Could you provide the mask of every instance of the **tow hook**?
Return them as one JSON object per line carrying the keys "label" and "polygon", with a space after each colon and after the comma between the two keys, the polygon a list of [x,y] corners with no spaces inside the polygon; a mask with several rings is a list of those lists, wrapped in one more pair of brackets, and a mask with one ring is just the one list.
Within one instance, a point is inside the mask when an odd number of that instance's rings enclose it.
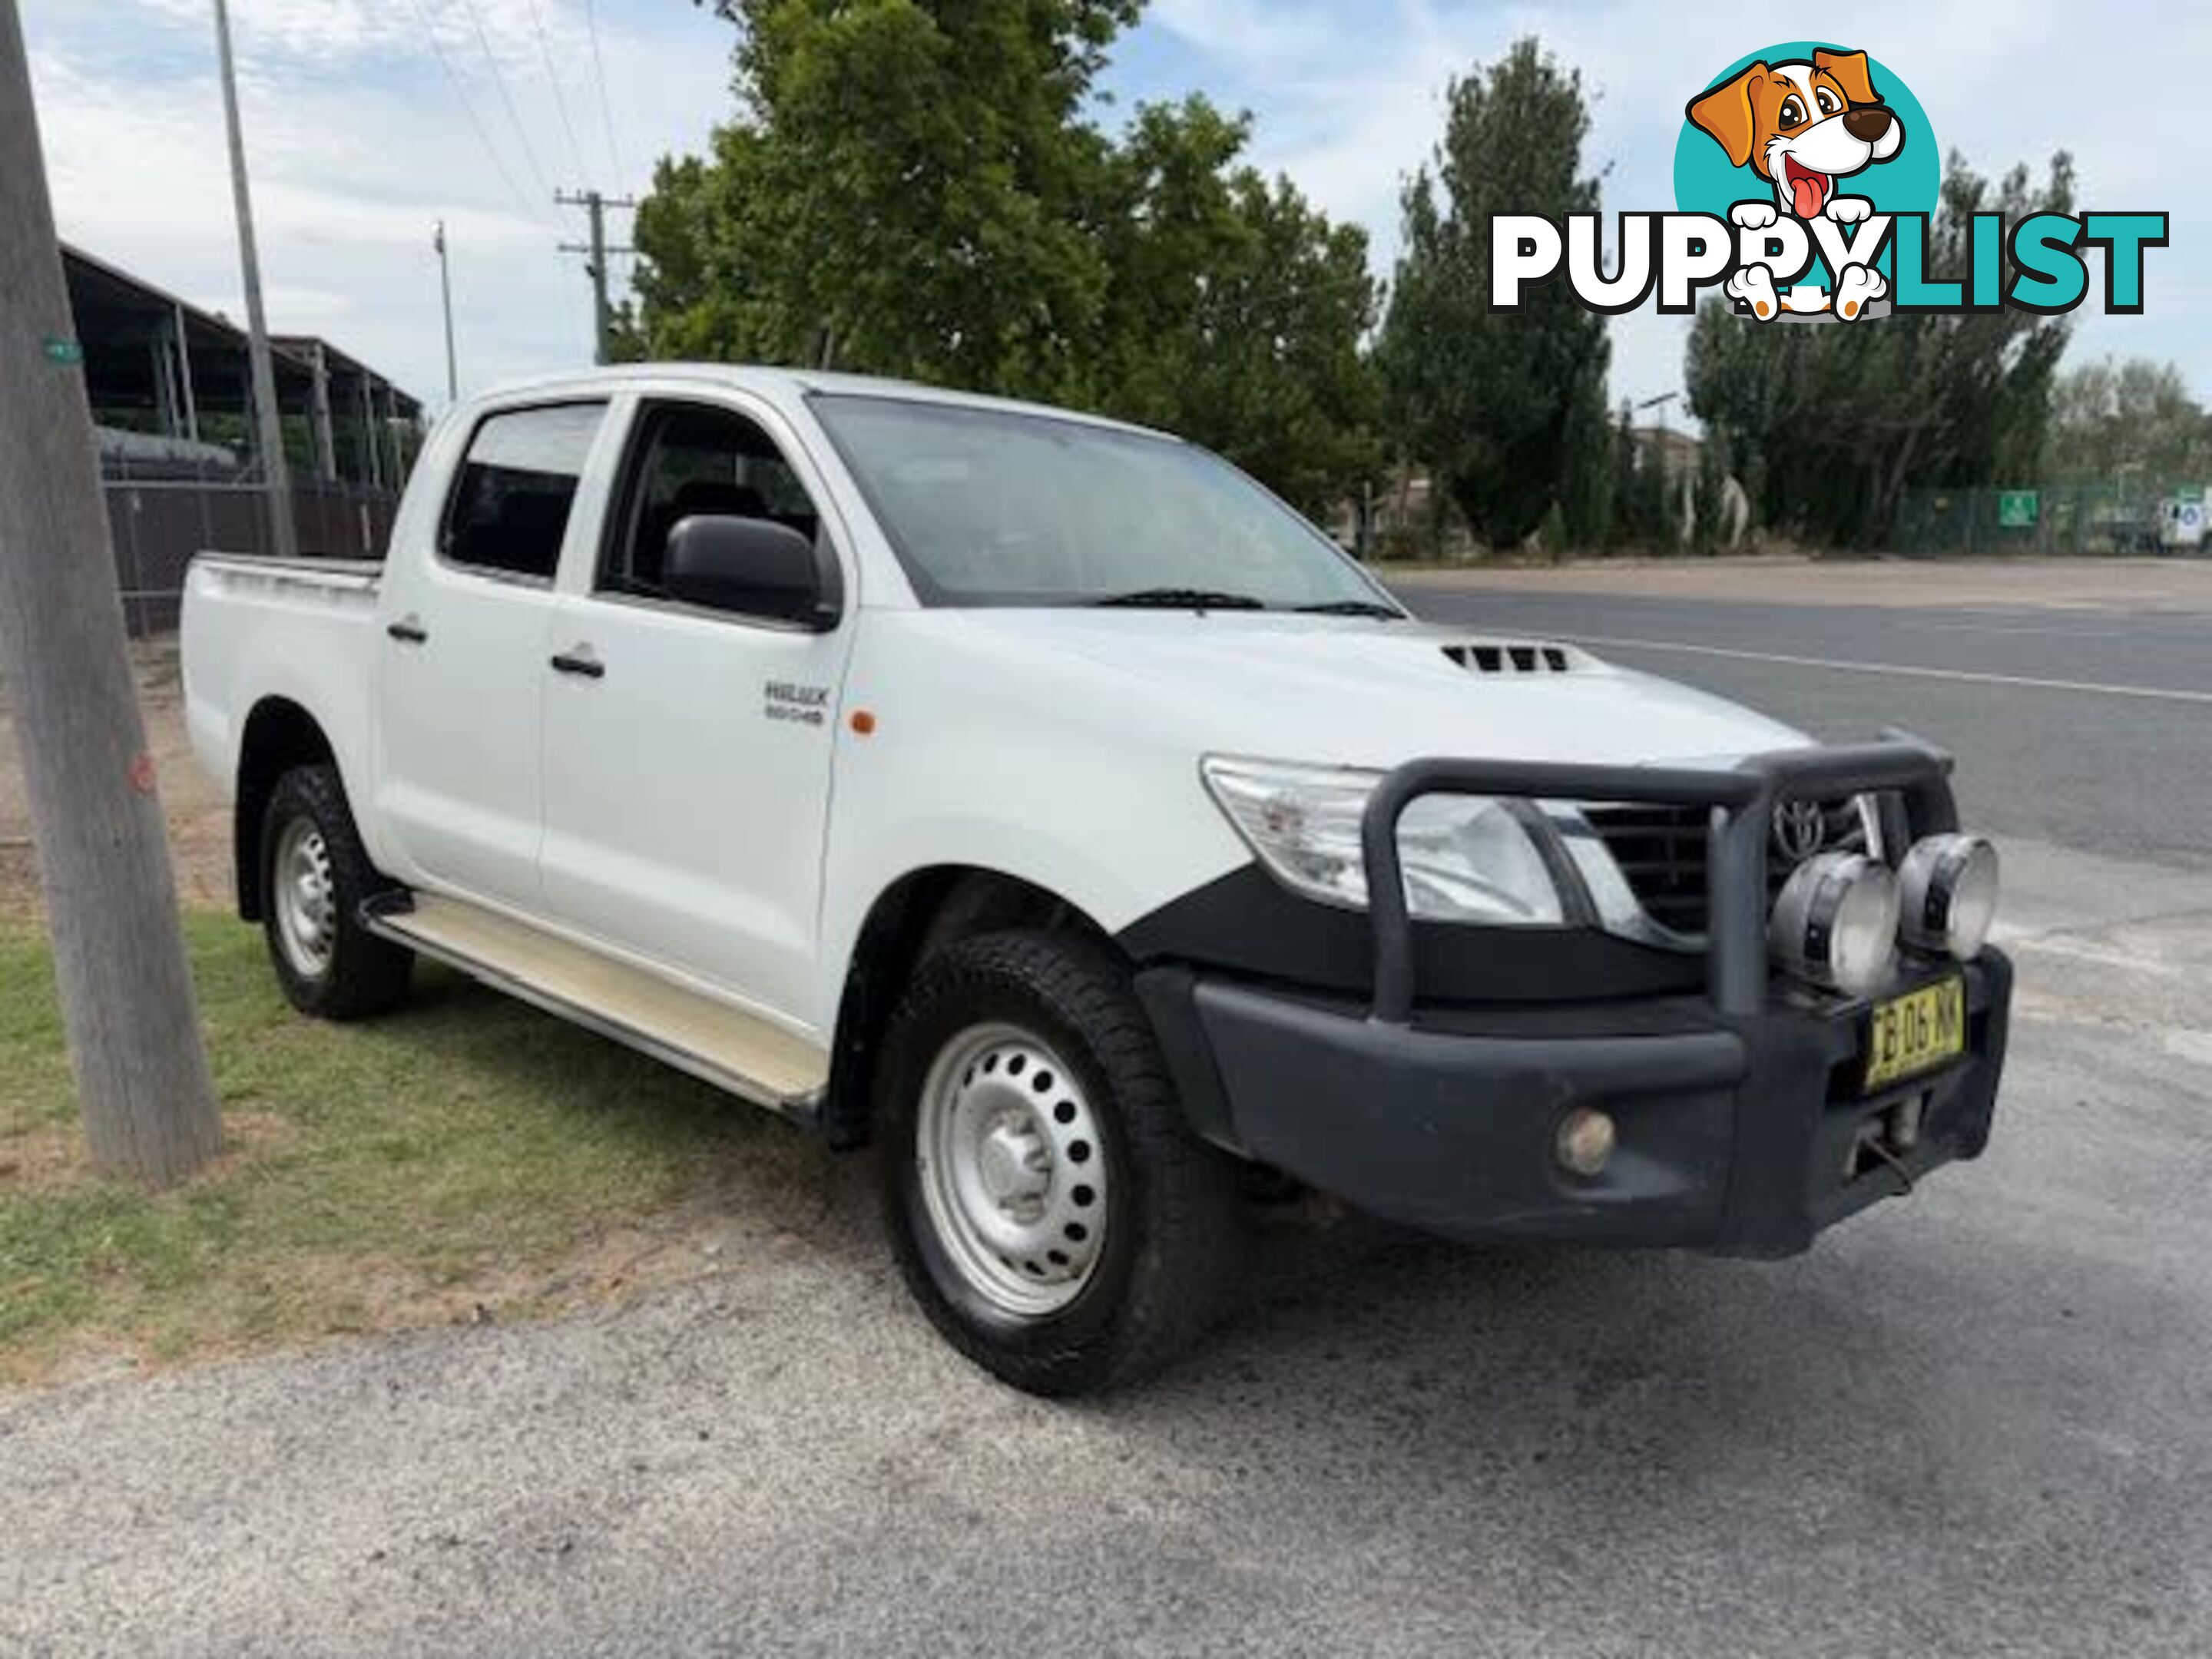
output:
{"label": "tow hook", "polygon": [[1927,1099],[1926,1094],[1918,1094],[1861,1123],[1845,1158],[1844,1176],[1847,1182],[1867,1172],[1876,1163],[1885,1165],[1897,1176],[1904,1194],[1914,1190],[1914,1178],[1905,1159],[1919,1145]]}

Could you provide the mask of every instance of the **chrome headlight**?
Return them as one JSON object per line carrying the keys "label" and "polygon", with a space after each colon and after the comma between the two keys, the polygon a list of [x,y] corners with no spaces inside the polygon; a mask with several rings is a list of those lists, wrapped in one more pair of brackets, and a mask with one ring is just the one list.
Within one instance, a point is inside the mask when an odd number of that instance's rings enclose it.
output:
{"label": "chrome headlight", "polygon": [[1948,833],[1924,838],[1913,844],[1898,872],[1902,897],[1902,931],[1906,940],[1923,950],[1945,952],[1961,961],[1972,959],[1979,951],[1993,921],[1999,893],[1998,859],[1995,848],[1980,836]]}
{"label": "chrome headlight", "polygon": [[[1201,764],[1202,777],[1218,805],[1266,868],[1281,883],[1309,897],[1348,908],[1365,908],[1367,890],[1360,836],[1364,810],[1382,775],[1372,771],[1208,757]],[[1437,794],[1416,799],[1401,818],[1398,838],[1409,912],[1418,919],[1499,925],[1557,926],[1563,921],[1562,901],[1540,853],[1515,812],[1495,799]]]}
{"label": "chrome headlight", "polygon": [[1769,946],[1781,967],[1801,980],[1861,996],[1878,987],[1889,974],[1899,922],[1899,897],[1896,879],[1887,867],[1859,853],[1832,852],[1816,854],[1794,870],[1775,902],[1769,922]]}

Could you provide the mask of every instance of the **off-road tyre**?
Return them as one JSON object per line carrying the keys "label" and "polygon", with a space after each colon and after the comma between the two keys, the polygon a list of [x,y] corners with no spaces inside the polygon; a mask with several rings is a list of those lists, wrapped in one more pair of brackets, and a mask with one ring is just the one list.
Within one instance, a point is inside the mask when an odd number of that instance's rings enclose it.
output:
{"label": "off-road tyre", "polygon": [[[1246,1233],[1238,1162],[1199,1138],[1188,1125],[1151,1026],[1133,992],[1127,964],[1103,941],[1073,933],[1008,932],[969,938],[933,955],[921,965],[890,1020],[876,1074],[876,1115],[886,1215],[906,1282],[929,1318],[951,1345],[1007,1383],[1033,1394],[1061,1397],[1097,1392],[1138,1378],[1177,1356],[1204,1334],[1221,1310],[1242,1265]],[[1012,1312],[960,1266],[962,1246],[932,1216],[921,1126],[933,1069],[974,1032],[1010,1030],[1028,1035],[1060,1060],[1086,1103],[1083,1123],[1096,1130],[1103,1219],[1088,1276],[1065,1306],[1040,1313]],[[1055,1164],[1050,1181],[1082,1173]]]}
{"label": "off-road tyre", "polygon": [[[266,804],[260,841],[260,910],[273,969],[288,1000],[300,1012],[336,1022],[362,1019],[392,1010],[407,996],[413,957],[410,951],[368,931],[360,920],[362,903],[395,886],[368,860],[335,765],[323,763],[294,769],[278,780]],[[315,931],[322,950],[308,951],[289,929],[298,927],[301,908],[278,890],[280,882],[298,880],[298,869],[278,867],[291,861],[295,829],[301,841],[319,849],[326,876],[329,901],[325,924]]]}

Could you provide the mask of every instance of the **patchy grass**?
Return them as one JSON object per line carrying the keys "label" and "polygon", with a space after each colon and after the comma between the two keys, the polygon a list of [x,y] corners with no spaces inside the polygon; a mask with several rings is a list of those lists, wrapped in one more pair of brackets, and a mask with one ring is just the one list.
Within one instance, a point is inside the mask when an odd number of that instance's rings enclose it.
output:
{"label": "patchy grass", "polygon": [[416,999],[398,1015],[348,1028],[301,1019],[277,994],[257,931],[217,913],[193,913],[186,928],[228,1134],[224,1157],[183,1188],[157,1195],[94,1176],[85,1163],[45,939],[0,923],[0,1381],[33,1381],[93,1360],[160,1362],[357,1330],[555,1310],[635,1278],[638,1257],[679,1255],[699,1271],[714,1254],[672,1247],[671,1232],[713,1224],[735,1179],[757,1194],[819,1187],[824,1159],[796,1132],[694,1081],[441,971],[418,966]]}

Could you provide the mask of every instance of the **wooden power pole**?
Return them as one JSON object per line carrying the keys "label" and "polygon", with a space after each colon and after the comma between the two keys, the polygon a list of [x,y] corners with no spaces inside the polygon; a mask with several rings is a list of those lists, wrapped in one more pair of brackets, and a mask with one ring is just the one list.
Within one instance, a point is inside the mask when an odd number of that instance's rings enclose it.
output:
{"label": "wooden power pole", "polygon": [[584,255],[593,292],[595,362],[603,366],[610,362],[612,320],[608,266],[610,257],[635,252],[629,246],[609,246],[605,238],[605,218],[607,210],[634,210],[637,204],[632,198],[609,198],[595,189],[580,192],[556,191],[555,200],[557,205],[582,206],[586,210],[590,236],[586,245],[562,244],[561,252]]}
{"label": "wooden power pole", "polygon": [[0,3],[0,664],[17,730],[66,1030],[92,1157],[101,1171],[152,1182],[171,1182],[207,1160],[219,1147],[222,1127],[199,1031],[161,811],[131,667],[88,400],[52,217],[16,0]]}

